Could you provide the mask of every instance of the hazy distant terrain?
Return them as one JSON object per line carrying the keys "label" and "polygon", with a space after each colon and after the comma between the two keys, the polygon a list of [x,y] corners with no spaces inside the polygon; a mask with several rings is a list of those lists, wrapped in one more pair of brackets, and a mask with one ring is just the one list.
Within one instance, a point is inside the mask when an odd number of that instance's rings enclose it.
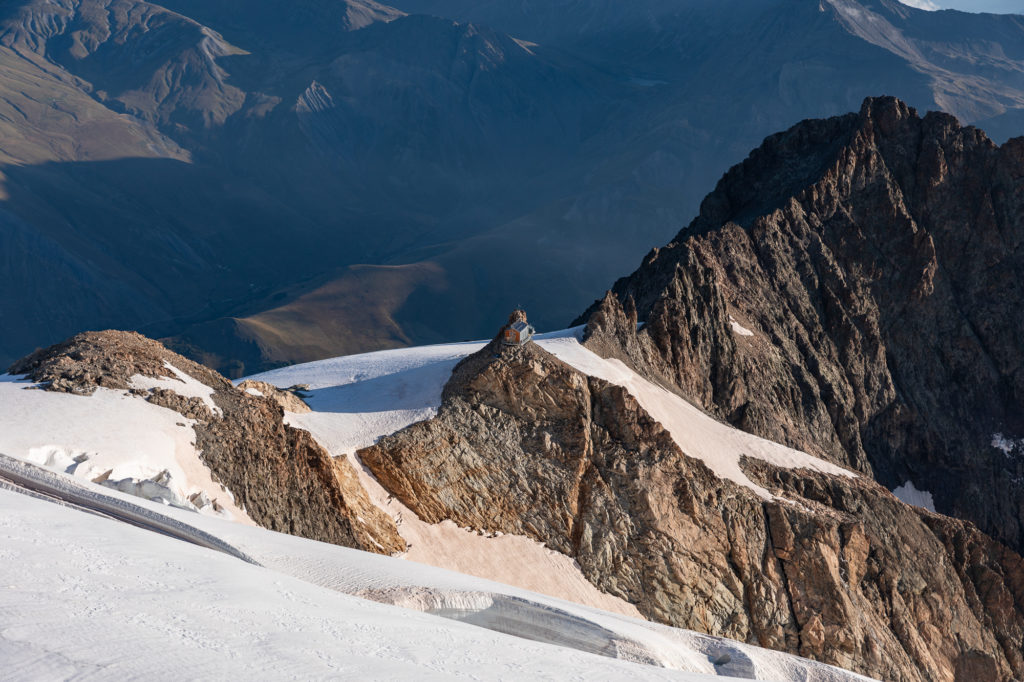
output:
{"label": "hazy distant terrain", "polygon": [[368,1],[114,0],[20,0],[0,5],[0,314],[7,332],[0,343],[0,362],[85,328],[137,328],[235,374],[271,364],[373,348],[489,335],[508,308],[522,304],[540,328],[565,325],[621,273],[634,268],[651,244],[663,243],[689,220],[718,177],[767,134],[805,118],[855,110],[865,95],[894,94],[923,109],[943,108],[1001,140],[1024,132],[1024,18],[919,11],[890,0],[711,0],[672,1],[552,0],[541,7],[523,0],[398,0],[396,9]]}
{"label": "hazy distant terrain", "polygon": [[901,0],[907,5],[929,10],[952,9],[969,12],[1009,13],[1024,14],[1024,3],[1020,0]]}

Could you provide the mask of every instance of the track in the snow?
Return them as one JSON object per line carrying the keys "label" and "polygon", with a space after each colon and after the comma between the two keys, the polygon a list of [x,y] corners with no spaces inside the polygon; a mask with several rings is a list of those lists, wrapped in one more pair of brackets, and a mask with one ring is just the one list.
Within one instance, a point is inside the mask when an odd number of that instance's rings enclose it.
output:
{"label": "track in the snow", "polygon": [[96,493],[61,475],[0,453],[0,487],[122,522],[179,540],[224,553],[252,564],[260,564],[239,550],[216,537],[172,518],[159,513],[117,498]]}

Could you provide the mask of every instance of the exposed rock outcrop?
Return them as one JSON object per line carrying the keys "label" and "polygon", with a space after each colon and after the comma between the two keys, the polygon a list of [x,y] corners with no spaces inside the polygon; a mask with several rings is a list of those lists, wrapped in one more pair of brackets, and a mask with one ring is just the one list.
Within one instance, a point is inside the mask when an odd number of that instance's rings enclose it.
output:
{"label": "exposed rock outcrop", "polygon": [[1024,318],[1019,314],[1024,296],[1024,137],[997,147],[978,129],[961,126],[949,115],[930,113],[922,118],[896,98],[868,99],[859,114],[803,123],[770,138],[743,163],[732,169],[703,203],[700,216],[669,245],[652,251],[634,274],[617,282],[612,293],[578,320],[589,323],[586,344],[600,354],[622,358],[643,373],[740,428],[869,473],[892,490],[908,481],[932,494],[938,511],[975,522],[982,530],[1020,551],[1024,546],[1024,400]]}
{"label": "exposed rock outcrop", "polygon": [[[240,390],[216,372],[170,351],[157,342],[135,333],[108,331],[82,333],[60,344],[36,352],[11,366],[9,373],[26,375],[45,389],[88,396],[98,387],[131,391],[149,401],[195,420],[196,446],[215,479],[225,486],[255,522],[269,529],[388,555],[406,549],[391,518],[373,506],[347,460],[335,460],[305,431],[285,425],[282,409],[273,396],[261,397]],[[174,369],[210,388],[213,407],[201,398],[182,395],[171,388],[141,389],[133,386],[136,376],[181,381]]]}
{"label": "exposed rock outcrop", "polygon": [[299,414],[308,413],[312,411],[299,394],[300,388],[294,387],[287,389],[282,389],[262,381],[248,379],[237,384],[237,388],[251,394],[272,399],[285,411]]}
{"label": "exposed rock outcrop", "polygon": [[795,653],[888,680],[967,680],[971,671],[986,671],[1003,681],[1024,676],[1019,650],[1024,646],[1024,576],[1020,557],[963,522],[938,517],[904,504],[867,477],[849,478],[776,468],[756,459],[744,462],[748,475],[781,498],[767,502],[748,489],[716,477],[702,462],[688,457],[625,389],[578,372],[534,344],[507,348],[496,340],[455,367],[436,418],[413,425],[358,453],[380,482],[426,521],[450,520],[481,531],[526,534],[576,559],[586,577],[603,590],[635,604],[644,615],[662,622]]}

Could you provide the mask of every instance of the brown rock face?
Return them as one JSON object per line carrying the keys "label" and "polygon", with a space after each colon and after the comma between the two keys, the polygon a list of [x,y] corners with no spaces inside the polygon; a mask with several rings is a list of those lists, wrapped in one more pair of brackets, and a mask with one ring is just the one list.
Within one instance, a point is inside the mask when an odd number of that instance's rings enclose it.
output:
{"label": "brown rock face", "polygon": [[239,383],[236,388],[250,393],[252,392],[273,400],[285,411],[299,414],[312,412],[310,408],[296,392],[296,388],[284,390],[265,382],[249,379]]}
{"label": "brown rock face", "polygon": [[[1016,443],[1024,432],[1024,138],[997,147],[978,129],[961,127],[951,116],[931,113],[923,118],[897,99],[868,99],[859,114],[803,123],[772,137],[724,177],[703,203],[700,216],[668,246],[652,251],[634,274],[617,282],[612,293],[579,320],[588,322],[587,345],[602,355],[620,357],[642,372],[740,428],[869,473],[891,489],[908,481],[932,493],[939,511],[975,522],[986,532],[1020,551],[1024,546],[1024,450]],[[993,434],[1002,434],[1013,450],[993,447]]]}
{"label": "brown rock face", "polygon": [[533,344],[511,349],[494,342],[455,367],[437,417],[411,426],[358,453],[380,482],[426,521],[449,519],[481,531],[525,534],[576,559],[586,577],[603,590],[634,603],[648,618],[802,655],[887,680],[965,680],[976,671],[994,671],[994,680],[1024,676],[1019,652],[1024,643],[1024,597],[1020,557],[963,522],[946,519],[907,506],[866,477],[851,479],[774,468],[758,460],[744,463],[749,476],[784,499],[766,502],[745,488],[717,478],[702,462],[689,458],[624,389],[581,374]]}
{"label": "brown rock face", "polygon": [[139,391],[147,400],[196,420],[197,447],[215,479],[229,490],[256,523],[273,530],[384,554],[404,551],[405,547],[391,519],[371,504],[348,461],[336,461],[304,431],[290,427],[283,423],[283,410],[273,398],[255,396],[238,389],[218,373],[171,352],[158,343],[136,333],[108,331],[84,333],[18,361],[8,370],[12,374],[25,374],[48,390],[87,395],[99,387],[127,390],[134,375],[175,378],[165,362],[215,390],[212,398],[222,414],[215,415],[201,399],[183,397],[171,390]]}

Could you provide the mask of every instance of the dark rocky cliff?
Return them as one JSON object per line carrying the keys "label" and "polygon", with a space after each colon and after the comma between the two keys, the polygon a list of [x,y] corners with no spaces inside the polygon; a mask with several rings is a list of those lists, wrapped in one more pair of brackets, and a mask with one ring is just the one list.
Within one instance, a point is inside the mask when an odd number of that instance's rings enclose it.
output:
{"label": "dark rocky cliff", "polygon": [[895,98],[867,99],[859,114],[802,123],[771,138],[727,174],[703,203],[699,217],[668,246],[652,251],[634,274],[617,282],[611,295],[598,302],[579,320],[589,323],[587,345],[603,355],[613,355],[740,428],[870,473],[890,490],[908,481],[933,494],[938,511],[974,522],[986,532],[1020,551],[1024,544],[1024,418],[1024,317],[1024,137],[996,146],[978,129],[960,126],[954,118],[933,112],[924,117]]}

